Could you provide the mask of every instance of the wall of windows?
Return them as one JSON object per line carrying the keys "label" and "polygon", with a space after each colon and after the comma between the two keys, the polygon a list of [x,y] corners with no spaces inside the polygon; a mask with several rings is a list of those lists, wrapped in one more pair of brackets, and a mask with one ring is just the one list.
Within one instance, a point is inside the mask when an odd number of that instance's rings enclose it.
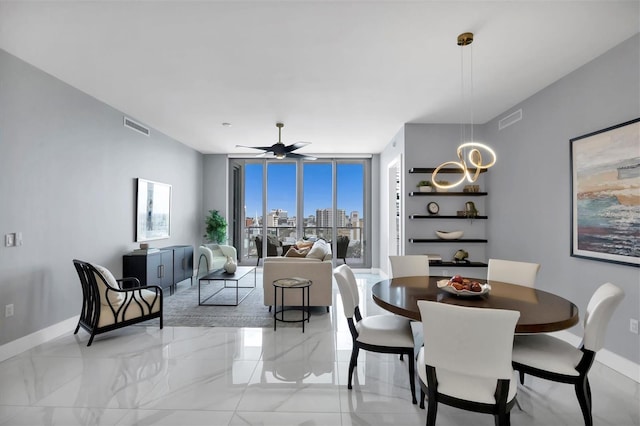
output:
{"label": "wall of windows", "polygon": [[237,245],[239,259],[243,262],[260,264],[264,256],[283,256],[296,241],[303,239],[313,240],[319,238],[331,242],[334,258],[340,263],[345,262],[355,267],[371,267],[371,255],[365,247],[371,224],[367,223],[370,207],[370,159],[322,159],[315,161],[293,160],[235,160],[234,167],[240,169],[241,178],[235,181],[242,189],[233,193],[242,198],[241,203],[232,203],[242,208],[235,208],[234,217],[242,216],[240,220],[235,221],[242,229],[233,230],[241,241]]}

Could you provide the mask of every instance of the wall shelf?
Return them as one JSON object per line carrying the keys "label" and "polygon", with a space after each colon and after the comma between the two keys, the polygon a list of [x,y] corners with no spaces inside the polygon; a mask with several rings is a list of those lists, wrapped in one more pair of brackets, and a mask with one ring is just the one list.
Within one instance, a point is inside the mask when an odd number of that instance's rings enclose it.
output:
{"label": "wall shelf", "polygon": [[409,193],[409,196],[466,196],[464,197],[472,196],[485,196],[489,194],[486,192],[439,192],[435,191],[431,192],[426,192],[414,191]]}
{"label": "wall shelf", "polygon": [[417,214],[408,215],[410,219],[458,219],[456,220],[462,219],[466,220],[483,219],[488,219],[488,216],[483,216],[479,215],[474,217],[459,216],[449,215],[427,215]]}
{"label": "wall shelf", "polygon": [[422,238],[410,238],[408,242],[415,243],[486,243],[489,241],[486,239],[452,239],[450,240],[434,238],[436,239]]}
{"label": "wall shelf", "polygon": [[[414,191],[407,191],[408,195],[407,199],[409,211],[424,211],[424,214],[407,214],[408,219],[423,222],[415,222],[411,229],[411,234],[407,235],[409,244],[423,244],[412,248],[409,252],[425,249],[449,261],[429,261],[430,267],[440,270],[451,268],[454,272],[457,268],[487,268],[485,245],[489,242],[486,238],[486,226],[488,217],[485,210],[488,191],[466,192],[461,186],[445,191],[436,191],[435,186],[430,192]],[[468,237],[450,240],[438,238],[433,232],[437,229],[446,229],[452,227],[468,233]],[[478,206],[477,212],[485,213],[474,217],[460,216],[456,213],[462,210],[466,211],[472,199]],[[473,261],[465,262],[453,262],[455,250],[465,247]],[[463,172],[460,168],[452,167],[446,167],[439,170],[439,174],[446,174],[457,180]],[[436,168],[413,167],[409,169],[409,174],[432,174]],[[422,205],[436,201],[440,208],[430,210],[440,214],[427,214]],[[484,183],[486,169],[482,169],[480,179],[471,188],[465,185],[469,189],[479,189]],[[408,238],[415,234],[432,235],[434,237],[424,237]],[[448,224],[436,222],[433,220],[449,221]],[[472,174],[476,173],[474,169],[468,171]],[[441,179],[450,180],[444,175]],[[482,274],[481,270],[472,273]],[[475,218],[479,222],[472,222]]]}
{"label": "wall shelf", "polygon": [[[435,168],[413,168],[409,169],[409,174],[418,173],[433,173],[435,170]],[[455,173],[459,174],[463,172],[463,169],[452,167],[454,168],[443,168],[437,173]],[[470,174],[475,174],[475,169],[467,169]],[[485,173],[488,169],[481,169],[480,173]]]}

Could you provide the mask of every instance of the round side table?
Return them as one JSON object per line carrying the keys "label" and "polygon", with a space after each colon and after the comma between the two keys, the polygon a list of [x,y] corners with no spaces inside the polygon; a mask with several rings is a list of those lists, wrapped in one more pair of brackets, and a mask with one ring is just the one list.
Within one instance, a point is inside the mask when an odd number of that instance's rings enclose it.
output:
{"label": "round side table", "polygon": [[[309,294],[312,281],[308,279],[296,277],[291,278],[285,278],[276,280],[273,282],[274,290],[274,331],[276,331],[277,322],[302,322],[302,330],[304,334],[305,322],[309,322],[310,317],[309,300]],[[300,289],[302,293],[301,306],[296,306],[284,307],[284,292],[289,289]],[[302,313],[302,318],[294,320],[288,319],[284,319],[284,312],[289,310],[300,310]],[[277,309],[278,291],[280,292],[280,310]]]}

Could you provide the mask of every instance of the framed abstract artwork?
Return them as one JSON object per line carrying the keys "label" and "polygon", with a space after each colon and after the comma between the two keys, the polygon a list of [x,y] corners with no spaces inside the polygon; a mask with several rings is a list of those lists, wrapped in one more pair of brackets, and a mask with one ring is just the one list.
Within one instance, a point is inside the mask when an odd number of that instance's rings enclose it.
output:
{"label": "framed abstract artwork", "polygon": [[640,166],[640,118],[574,138],[570,140],[572,209],[571,222],[571,256],[636,266],[640,266]]}
{"label": "framed abstract artwork", "polygon": [[138,178],[137,183],[136,232],[136,242],[140,242],[168,238],[170,237],[171,201],[172,189],[171,185]]}

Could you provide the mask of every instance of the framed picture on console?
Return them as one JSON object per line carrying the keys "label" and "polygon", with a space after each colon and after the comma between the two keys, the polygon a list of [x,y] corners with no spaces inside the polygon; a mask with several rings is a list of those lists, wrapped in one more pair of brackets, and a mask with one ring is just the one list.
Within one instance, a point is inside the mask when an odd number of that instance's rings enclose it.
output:
{"label": "framed picture on console", "polygon": [[640,233],[640,152],[638,142],[640,138],[640,117],[633,120],[578,137],[570,139],[572,208],[571,221],[571,256],[636,266],[640,266],[640,247],[637,243]]}
{"label": "framed picture on console", "polygon": [[136,236],[135,241],[139,242],[170,238],[171,208],[172,186],[168,184],[137,178],[136,209]]}

